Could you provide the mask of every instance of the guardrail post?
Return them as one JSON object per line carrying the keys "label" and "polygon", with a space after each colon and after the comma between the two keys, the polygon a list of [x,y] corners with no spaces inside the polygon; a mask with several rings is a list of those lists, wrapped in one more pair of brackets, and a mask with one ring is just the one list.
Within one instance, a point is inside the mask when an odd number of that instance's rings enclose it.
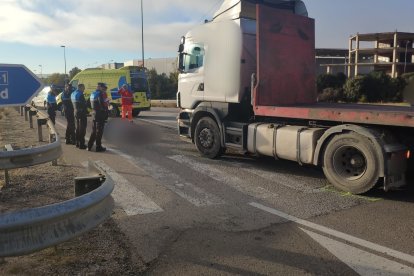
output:
{"label": "guardrail post", "polygon": [[95,176],[79,177],[75,177],[74,181],[75,181],[74,191],[75,197],[79,197],[80,196],[88,193],[100,187],[105,180],[105,176],[104,176],[100,174]]}
{"label": "guardrail post", "polygon": [[7,169],[5,169],[5,183],[3,187],[5,187],[9,185],[10,181],[10,179],[9,174]]}
{"label": "guardrail post", "polygon": [[[58,134],[50,133],[49,136],[49,143],[52,143],[56,141],[56,135]],[[52,166],[57,166],[57,160],[58,159],[52,161]]]}
{"label": "guardrail post", "polygon": [[38,118],[37,121],[38,130],[38,134],[39,142],[42,142],[43,140],[42,129],[42,125],[45,125],[47,123],[47,119],[45,118]]}
{"label": "guardrail post", "polygon": [[30,106],[24,106],[24,110],[25,112],[24,113],[25,117],[25,121],[28,121],[28,113],[31,108]]}
{"label": "guardrail post", "polygon": [[[10,179],[8,171],[8,169],[5,169],[5,185],[2,187],[5,187],[9,185],[10,183]],[[13,148],[11,144],[8,144],[4,146],[7,152],[8,151],[13,151]]]}
{"label": "guardrail post", "polygon": [[24,114],[24,106],[20,106],[20,115],[23,116]]}
{"label": "guardrail post", "polygon": [[29,120],[30,128],[33,128],[33,115],[34,117],[37,113],[37,111],[35,110],[31,110],[33,109],[29,110]]}

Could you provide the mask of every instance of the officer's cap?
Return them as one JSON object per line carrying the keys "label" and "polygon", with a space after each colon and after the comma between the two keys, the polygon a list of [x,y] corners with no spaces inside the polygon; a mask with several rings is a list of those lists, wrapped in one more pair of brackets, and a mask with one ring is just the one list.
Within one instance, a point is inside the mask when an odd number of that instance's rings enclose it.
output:
{"label": "officer's cap", "polygon": [[105,83],[101,82],[99,82],[98,85],[99,86],[103,88],[107,88],[107,85]]}

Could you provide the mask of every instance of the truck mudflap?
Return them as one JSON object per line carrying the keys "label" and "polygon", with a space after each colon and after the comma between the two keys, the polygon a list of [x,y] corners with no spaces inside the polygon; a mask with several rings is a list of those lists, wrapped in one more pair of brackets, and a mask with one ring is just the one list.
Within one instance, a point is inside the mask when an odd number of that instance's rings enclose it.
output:
{"label": "truck mudflap", "polygon": [[408,150],[404,145],[396,144],[389,145],[385,145],[384,148],[387,156],[386,165],[386,169],[384,177],[384,190],[386,191],[394,189],[399,188],[406,185],[407,158]]}

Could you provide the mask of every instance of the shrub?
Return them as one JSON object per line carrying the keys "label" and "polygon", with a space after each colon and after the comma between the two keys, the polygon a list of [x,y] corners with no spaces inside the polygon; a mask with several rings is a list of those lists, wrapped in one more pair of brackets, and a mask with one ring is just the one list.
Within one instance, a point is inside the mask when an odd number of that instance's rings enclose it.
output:
{"label": "shrub", "polygon": [[408,80],[407,80],[403,77],[396,77],[398,78],[391,79],[391,88],[387,96],[388,100],[392,102],[402,102],[403,100],[403,92],[405,88],[408,84]]}
{"label": "shrub", "polygon": [[372,103],[383,102],[398,102],[402,101],[402,92],[407,83],[404,78],[400,77],[393,79],[389,76],[383,72],[372,72],[365,76],[359,76],[348,80],[344,87],[344,95],[345,101],[354,102],[360,101],[361,102],[368,102]]}
{"label": "shrub", "polygon": [[362,96],[365,85],[365,81],[364,77],[358,76],[357,77],[351,78],[347,80],[344,86],[343,96],[345,101],[348,102],[357,102],[361,97]]}
{"label": "shrub", "polygon": [[346,80],[346,75],[342,73],[339,73],[335,75],[331,74],[323,74],[318,76],[317,79],[317,89],[318,93],[322,93],[324,89],[329,88],[341,88],[344,84]]}
{"label": "shrub", "polygon": [[414,72],[408,72],[410,73],[405,73],[401,75],[401,79],[402,78],[407,81],[411,79],[414,79]]}
{"label": "shrub", "polygon": [[318,102],[331,102],[329,103],[341,101],[343,97],[343,89],[341,88],[333,88],[329,87],[331,88],[325,88],[318,96]]}

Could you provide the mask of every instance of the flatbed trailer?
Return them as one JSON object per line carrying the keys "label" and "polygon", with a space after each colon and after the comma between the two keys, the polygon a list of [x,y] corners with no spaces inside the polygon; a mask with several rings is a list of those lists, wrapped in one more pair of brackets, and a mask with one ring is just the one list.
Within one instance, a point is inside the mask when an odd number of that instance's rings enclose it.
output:
{"label": "flatbed trailer", "polygon": [[[190,138],[202,155],[209,158],[217,158],[231,148],[246,154],[271,156],[275,158],[295,161],[302,165],[307,164],[321,166],[327,179],[338,189],[357,194],[364,193],[380,184],[387,190],[406,185],[406,172],[411,170],[412,161],[411,152],[414,148],[414,107],[361,104],[317,103],[315,53],[315,21],[304,15],[306,10],[301,0],[284,1],[258,1],[250,0],[234,5],[232,1],[226,0],[214,20],[187,33],[179,47],[179,68],[181,72],[178,83],[177,102],[181,110],[178,118],[179,134]],[[242,18],[244,6],[249,11],[246,18]],[[239,7],[240,13],[230,11]],[[252,16],[252,9],[257,13]]]}
{"label": "flatbed trailer", "polygon": [[385,105],[358,104],[322,103],[316,103],[311,105],[274,107],[266,106],[262,106],[255,110],[255,115],[258,116],[268,117],[296,119],[303,120],[303,119],[320,122],[330,122],[372,125],[406,127],[414,128],[414,107]]}

